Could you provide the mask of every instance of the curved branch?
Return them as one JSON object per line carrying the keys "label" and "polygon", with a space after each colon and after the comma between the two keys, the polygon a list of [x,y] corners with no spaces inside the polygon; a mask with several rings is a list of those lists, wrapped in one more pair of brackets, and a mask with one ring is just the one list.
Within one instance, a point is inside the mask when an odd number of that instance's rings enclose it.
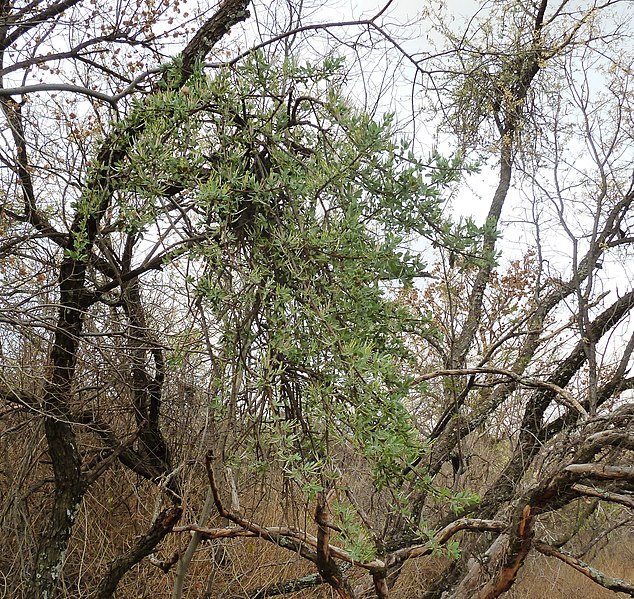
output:
{"label": "curved branch", "polygon": [[389,567],[398,565],[409,559],[431,554],[435,546],[446,543],[449,539],[460,531],[481,532],[501,532],[508,528],[508,523],[500,520],[489,520],[473,518],[460,518],[451,523],[446,526],[435,535],[433,541],[423,544],[397,550],[391,553],[386,560]]}
{"label": "curved branch", "polygon": [[[555,396],[560,396],[560,403],[567,407],[575,410],[584,417],[588,416],[587,412],[579,402],[573,397],[571,393],[552,382],[522,376],[510,370],[490,367],[480,367],[476,368],[452,369],[437,370],[417,377],[413,382],[414,385],[441,376],[460,376],[482,374],[498,374],[509,378],[521,385],[527,387],[544,389],[552,392]],[[499,381],[492,384],[502,384],[504,381]]]}
{"label": "curved branch", "polygon": [[117,102],[123,95],[120,93],[115,96],[111,96],[85,87],[69,84],[65,84],[61,83],[48,84],[44,83],[7,88],[0,89],[0,97],[9,97],[15,95],[24,95],[32,93],[48,91],[59,92],[67,92],[81,94],[110,104],[115,107]]}

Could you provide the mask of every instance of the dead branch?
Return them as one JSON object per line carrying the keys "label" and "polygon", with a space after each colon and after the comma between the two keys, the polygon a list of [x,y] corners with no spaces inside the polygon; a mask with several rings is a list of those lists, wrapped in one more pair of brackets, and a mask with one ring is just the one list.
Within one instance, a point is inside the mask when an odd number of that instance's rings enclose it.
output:
{"label": "dead branch", "polygon": [[613,466],[591,463],[585,464],[571,464],[564,469],[569,473],[579,474],[583,476],[592,477],[603,479],[619,480],[623,479],[630,480],[634,480],[634,467],[620,466]]}
{"label": "dead branch", "polygon": [[[435,371],[419,376],[413,381],[413,385],[419,384],[424,381],[443,376],[459,376],[483,374],[492,374],[506,377],[525,387],[532,388],[539,388],[553,392],[557,401],[566,407],[576,410],[580,414],[584,417],[589,416],[584,407],[573,397],[571,393],[554,383],[520,375],[510,370],[488,367],[479,367],[477,368],[445,369]],[[491,384],[502,384],[507,381],[495,381]]]}
{"label": "dead branch", "polygon": [[587,486],[579,484],[574,484],[571,489],[581,494],[592,497],[596,497],[605,501],[621,504],[630,508],[634,509],[634,499],[629,496]]}
{"label": "dead branch", "polygon": [[534,541],[533,544],[536,550],[545,555],[557,558],[592,580],[599,585],[612,591],[625,593],[634,598],[634,585],[620,579],[609,577],[595,568],[584,562],[576,558],[566,551],[558,550],[551,546],[541,541]]}

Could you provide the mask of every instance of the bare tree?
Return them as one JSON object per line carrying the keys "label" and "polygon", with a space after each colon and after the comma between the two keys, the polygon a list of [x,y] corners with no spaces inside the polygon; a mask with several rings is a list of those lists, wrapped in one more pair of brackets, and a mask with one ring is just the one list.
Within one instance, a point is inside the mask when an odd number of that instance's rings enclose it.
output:
{"label": "bare tree", "polygon": [[[443,476],[443,465],[452,463],[454,490],[475,485],[483,497],[466,511],[477,518],[507,519],[507,527],[501,535],[464,544],[462,558],[454,562],[422,596],[496,597],[510,588],[532,547],[565,561],[564,554],[546,550],[545,535],[561,535],[567,507],[595,487],[607,502],[620,501],[632,491],[626,464],[631,460],[631,412],[629,371],[633,346],[628,320],[632,305],[631,279],[623,261],[629,254],[628,216],[634,198],[631,160],[627,152],[627,107],[632,99],[624,79],[628,61],[605,52],[608,42],[615,47],[629,39],[619,3],[573,7],[566,2],[554,6],[545,0],[529,6],[514,3],[494,4],[484,9],[457,35],[445,30],[457,63],[441,87],[448,129],[453,131],[467,156],[474,150],[484,158],[495,157],[499,175],[487,218],[487,227],[478,265],[467,255],[452,255],[437,272],[442,281],[425,290],[423,307],[434,306],[443,322],[444,342],[430,340],[421,369],[420,381],[443,380],[435,394],[434,419],[420,424],[434,443],[430,458],[420,459],[432,476]],[[503,276],[494,270],[500,235],[504,235],[501,214],[508,203],[535,228],[532,249]],[[508,437],[510,444],[504,458],[499,456],[483,487],[476,474],[482,438]],[[577,568],[599,584],[631,593],[631,584],[613,582],[584,567]],[[428,518],[428,496],[423,492],[417,499],[416,517]],[[621,472],[606,486],[598,472],[604,469]],[[401,544],[406,524],[396,527],[394,543]],[[427,416],[429,396],[424,394],[419,412]],[[572,532],[562,544],[575,541]],[[561,518],[544,518],[553,512]]]}

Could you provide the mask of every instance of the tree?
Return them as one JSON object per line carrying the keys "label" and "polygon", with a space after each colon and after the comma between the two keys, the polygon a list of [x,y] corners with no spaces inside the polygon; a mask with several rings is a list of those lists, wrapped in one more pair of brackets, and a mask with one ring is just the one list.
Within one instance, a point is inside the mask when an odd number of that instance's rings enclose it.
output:
{"label": "tree", "polygon": [[[78,1],[3,7],[1,100],[10,137],[3,144],[5,194],[2,211],[2,369],[3,531],[8,557],[0,565],[12,582],[8,592],[28,596],[138,596],[159,570],[168,574],[173,598],[224,592],[253,598],[297,591],[326,583],[339,597],[396,596],[405,562],[428,555],[451,556],[432,584],[416,583],[423,596],[497,596],[510,587],[531,548],[564,561],[607,588],[632,592],[627,582],[607,577],[569,552],[580,527],[566,531],[569,510],[582,496],[631,508],[631,382],[627,375],[634,341],[605,343],[611,334],[625,335],[634,292],[602,296],[603,272],[616,272],[611,255],[628,252],[627,214],[632,198],[627,142],[629,73],[621,56],[604,75],[613,104],[596,102],[575,72],[575,60],[587,65],[627,32],[600,19],[613,4],[576,12],[565,5],[497,3],[463,36],[439,26],[452,48],[419,60],[405,54],[386,24],[389,3],[370,18],[329,24],[311,22],[294,4],[252,8],[263,36],[236,52],[227,31],[248,18],[249,1],[226,0],[206,13],[168,2],[120,4],[116,13]],[[347,97],[355,63],[362,67],[365,43],[377,51],[390,48],[442,90],[437,110],[459,150],[454,157],[417,157],[411,141],[397,134],[401,116],[358,106]],[[500,169],[486,225],[453,223],[442,213],[445,200],[475,160]],[[312,566],[285,580],[243,586],[227,561],[250,542],[269,545]],[[502,211],[512,198],[513,183],[530,192],[535,248],[504,270],[499,254]],[[497,427],[509,441],[484,477],[475,459],[497,441],[483,432]],[[555,264],[544,234],[560,226],[571,241],[567,261]],[[596,207],[572,223],[569,194],[580,185]],[[320,31],[344,40],[337,52],[307,53],[304,39],[318,45]],[[572,139],[586,141],[592,161],[574,164]],[[621,117],[608,129],[596,111],[607,106]],[[551,530],[560,540],[552,544],[535,530]],[[574,104],[582,118],[565,120]],[[205,554],[204,575],[193,558]]]}
{"label": "tree", "polygon": [[[626,323],[634,295],[621,284],[630,278],[621,265],[629,254],[628,215],[633,200],[630,156],[626,156],[629,96],[625,82],[628,59],[604,52],[609,42],[615,47],[628,38],[616,3],[575,7],[566,2],[556,7],[545,1],[528,6],[517,3],[491,3],[471,21],[467,30],[455,34],[440,24],[456,58],[455,68],[446,70],[441,97],[448,125],[467,157],[473,151],[483,162],[494,156],[499,175],[487,218],[489,228],[482,245],[483,264],[470,265],[467,257],[460,258],[457,273],[454,256],[440,271],[442,282],[426,290],[425,310],[434,301],[444,319],[444,343],[430,339],[422,366],[420,380],[444,380],[433,397],[443,404],[432,424],[422,423],[434,444],[428,474],[439,475],[443,464],[453,461],[455,478],[471,476],[465,460],[483,450],[477,440],[489,426],[499,427],[511,440],[511,447],[497,461],[478,503],[466,511],[482,519],[508,517],[508,527],[499,536],[463,545],[463,556],[441,574],[423,596],[495,597],[509,589],[532,548],[572,564],[560,549],[579,531],[563,533],[568,507],[587,495],[630,506],[631,472],[621,469],[632,457],[631,414],[629,366],[633,344]],[[495,273],[493,260],[502,230],[500,217],[511,196],[513,180],[527,206],[523,211],[534,228],[534,248],[521,268],[517,262],[502,279]],[[610,579],[586,566],[577,568],[603,587],[632,593],[631,584]],[[559,539],[555,547],[535,538],[538,529]],[[424,496],[420,497],[421,514],[425,514]],[[569,246],[562,253],[562,237]],[[614,472],[614,479],[599,472]]]}
{"label": "tree", "polygon": [[[343,100],[338,90],[342,62],[326,56],[321,65],[301,64],[291,55],[278,60],[255,51],[206,75],[203,61],[232,25],[247,17],[246,2],[228,0],[203,22],[177,57],[134,78],[125,74],[137,45],[157,57],[164,45],[152,32],[159,24],[159,9],[139,13],[141,5],[125,5],[113,25],[103,20],[98,38],[86,27],[66,52],[39,51],[56,42],[60,26],[101,18],[98,9],[87,11],[79,2],[53,4],[36,12],[5,5],[4,47],[8,77],[40,67],[54,72],[62,82],[19,85],[2,90],[3,106],[12,139],[5,157],[8,194],[3,211],[6,227],[3,254],[7,262],[6,337],[14,348],[7,356],[2,394],[16,432],[35,418],[43,422],[45,462],[35,461],[43,474],[20,473],[6,507],[17,507],[24,489],[27,506],[43,502],[42,522],[28,523],[32,541],[30,576],[21,583],[34,597],[55,595],[77,516],[92,488],[116,462],[157,486],[157,501],[169,500],[130,547],[112,559],[94,584],[96,597],[111,597],[124,574],[156,548],[182,516],[183,491],[173,445],[162,424],[171,376],[192,352],[207,351],[216,420],[227,419],[224,434],[213,446],[227,464],[238,451],[269,458],[302,483],[310,497],[324,496],[337,467],[333,450],[348,433],[373,466],[377,480],[384,479],[419,446],[402,402],[403,386],[395,369],[403,353],[398,333],[410,319],[381,291],[380,280],[412,279],[420,267],[417,260],[399,251],[400,235],[443,227],[438,211],[439,189],[455,174],[442,166],[427,181],[424,166],[392,139],[389,117],[378,123]],[[151,324],[151,318],[170,318],[159,308],[151,308],[143,287],[152,285],[185,319],[185,327],[170,323],[186,343],[181,347]],[[344,593],[347,587],[323,539],[314,558],[323,577]],[[31,368],[19,359],[36,348],[44,365],[41,383],[20,384],[21,373]],[[50,145],[51,132],[31,126],[42,119],[49,109],[68,135]],[[192,288],[184,301],[170,294],[169,281]],[[378,433],[389,435],[395,450],[377,447]],[[184,259],[189,273],[183,277],[176,264]],[[92,85],[114,86],[109,96]],[[243,431],[255,430],[241,448]],[[198,315],[199,322],[186,320],[187,311]],[[123,54],[111,46],[126,43]],[[24,487],[33,480],[36,491]]]}
{"label": "tree", "polygon": [[[43,340],[46,369],[43,383],[28,392],[15,388],[10,378],[3,394],[7,400],[30,411],[42,413],[47,451],[52,467],[54,491],[45,526],[39,535],[28,591],[35,596],[51,597],[57,586],[65,554],[76,517],[87,489],[117,457],[140,475],[155,480],[171,471],[168,449],[159,426],[161,394],[165,374],[162,348],[150,335],[139,291],[139,275],[162,264],[165,255],[153,256],[154,261],[138,267],[132,264],[137,224],[125,215],[113,227],[110,219],[119,198],[115,177],[147,125],[132,105],[130,116],[108,131],[96,150],[85,145],[84,139],[98,124],[99,108],[75,127],[76,112],[65,114],[63,103],[56,112],[65,119],[68,136],[77,143],[45,149],[39,136],[47,131],[37,131],[35,145],[31,146],[28,121],[38,110],[12,97],[20,88],[8,91],[1,100],[15,150],[6,157],[10,188],[17,188],[15,196],[8,197],[3,213],[8,225],[8,240],[3,249],[11,262],[24,244],[36,252],[25,251],[22,277],[40,267],[45,273],[25,298],[19,287],[8,299],[7,314],[26,300],[41,316],[25,325],[50,331]],[[102,24],[103,36],[90,38],[88,30],[81,32],[85,37],[65,53],[39,53],[41,45],[53,44],[62,13],[72,21],[99,16],[98,7],[89,13],[76,1],[20,9],[6,2],[3,8],[3,51],[8,59],[23,51],[28,60],[13,62],[4,71],[12,76],[16,71],[63,63],[53,71],[72,81],[55,87],[76,91],[75,81],[83,74],[76,68],[84,62],[118,85],[127,79],[124,72],[116,73],[105,63],[96,68],[90,55],[104,51],[104,43],[129,42],[130,48],[143,42],[157,15],[148,11],[140,29],[133,18],[141,6],[127,6],[114,24]],[[130,374],[128,395],[138,428],[136,448],[121,438],[83,395],[92,386],[78,387],[78,376],[91,380],[79,360],[91,335],[85,328],[90,315],[99,329],[99,316],[90,314],[92,307],[100,304],[124,310],[130,340],[128,351]],[[234,23],[246,18],[246,3],[228,2],[203,24],[181,54],[178,70],[165,70],[150,97],[180,89],[191,78],[194,64],[201,61]],[[99,587],[98,595],[110,597],[123,573],[150,552],[178,520],[181,512],[177,481],[166,483],[175,505],[164,510],[137,544],[114,561]],[[78,424],[102,439],[95,454],[84,455]],[[37,306],[43,302],[37,286],[44,279],[58,284],[45,294],[54,296],[57,309]],[[54,162],[56,149],[68,152],[67,173],[57,171]],[[57,198],[41,203],[41,193],[48,184]],[[20,347],[20,329],[9,328],[8,337]],[[111,240],[107,234],[128,230],[124,239]],[[42,27],[53,27],[49,38],[42,39]],[[39,251],[54,254],[42,265]],[[107,298],[113,287],[119,290],[118,298]],[[121,60],[115,50],[113,64],[118,67]],[[68,58],[75,69],[65,71]],[[95,384],[98,400],[101,384]],[[122,244],[118,253],[112,243]],[[48,88],[35,85],[31,91]],[[15,205],[21,195],[22,206]]]}

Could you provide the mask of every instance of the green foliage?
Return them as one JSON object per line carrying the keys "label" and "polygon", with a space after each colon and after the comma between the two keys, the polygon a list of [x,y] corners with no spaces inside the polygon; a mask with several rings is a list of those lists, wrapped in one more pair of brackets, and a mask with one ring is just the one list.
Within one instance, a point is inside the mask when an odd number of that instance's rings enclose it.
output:
{"label": "green foliage", "polygon": [[460,546],[458,541],[452,540],[454,541],[449,541],[446,545],[445,549],[447,557],[454,560],[458,560],[461,556]]}
{"label": "green foliage", "polygon": [[337,523],[340,529],[339,537],[342,541],[345,548],[354,560],[361,563],[373,560],[376,556],[376,548],[371,540],[365,527],[360,523],[360,519],[356,509],[348,502],[342,501],[343,502],[335,501],[331,506],[333,514],[337,519]]}
{"label": "green foliage", "polygon": [[[409,382],[402,372],[408,357],[404,333],[426,332],[427,323],[415,320],[403,306],[392,299],[388,285],[411,284],[424,266],[418,256],[406,249],[406,240],[415,233],[447,243],[454,227],[442,218],[442,189],[456,178],[460,162],[436,157],[436,168],[430,169],[393,135],[391,114],[377,121],[352,106],[340,93],[343,59],[327,57],[321,65],[300,65],[290,60],[270,62],[257,52],[239,67],[218,69],[211,78],[198,71],[183,90],[165,89],[134,109],[126,127],[144,124],[118,173],[116,222],[121,231],[139,234],[164,214],[166,201],[193,207],[188,213],[189,252],[196,265],[197,301],[208,314],[210,340],[218,373],[215,383],[217,415],[230,419],[237,438],[234,455],[267,455],[311,499],[336,475],[342,447],[352,447],[364,462],[378,489],[398,485],[406,466],[424,451],[404,404]],[[259,459],[251,462],[252,470],[267,472]]]}
{"label": "green foliage", "polygon": [[456,493],[449,489],[445,488],[436,489],[436,498],[441,501],[442,505],[449,507],[453,513],[458,514],[462,513],[464,509],[480,502],[480,497],[476,494],[469,491],[463,491]]}

